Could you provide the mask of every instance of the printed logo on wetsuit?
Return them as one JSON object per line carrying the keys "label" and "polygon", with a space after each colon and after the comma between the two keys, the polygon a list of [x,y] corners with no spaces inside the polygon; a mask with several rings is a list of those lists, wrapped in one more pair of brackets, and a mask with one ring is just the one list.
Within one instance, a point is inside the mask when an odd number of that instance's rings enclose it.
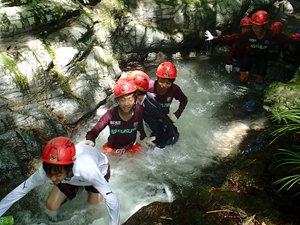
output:
{"label": "printed logo on wetsuit", "polygon": [[159,103],[160,106],[164,108],[170,107],[171,103]]}
{"label": "printed logo on wetsuit", "polygon": [[257,39],[254,39],[250,38],[249,41],[252,42],[257,42]]}
{"label": "printed logo on wetsuit", "polygon": [[167,102],[170,102],[172,99],[172,97],[168,97],[167,100]]}
{"label": "printed logo on wetsuit", "polygon": [[134,127],[137,127],[139,123],[140,122],[134,122],[133,126],[134,124]]}
{"label": "printed logo on wetsuit", "polygon": [[110,124],[113,125],[121,125],[121,121],[110,121]]}
{"label": "printed logo on wetsuit", "polygon": [[254,49],[255,48],[263,50],[268,48],[268,46],[259,45],[251,44],[250,47]]}
{"label": "printed logo on wetsuit", "polygon": [[137,127],[135,127],[131,129],[111,129],[110,132],[111,134],[122,133],[120,134],[128,133],[132,133],[137,130]]}
{"label": "printed logo on wetsuit", "polygon": [[267,40],[265,40],[265,44],[269,44],[269,41]]}

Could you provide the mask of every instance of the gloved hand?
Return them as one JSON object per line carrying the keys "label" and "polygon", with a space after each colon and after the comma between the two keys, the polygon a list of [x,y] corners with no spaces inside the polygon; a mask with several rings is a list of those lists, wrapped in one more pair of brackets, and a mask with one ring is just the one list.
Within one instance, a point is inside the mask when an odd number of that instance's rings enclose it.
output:
{"label": "gloved hand", "polygon": [[213,36],[207,29],[205,32],[205,36],[208,38],[204,40],[207,41],[213,40]]}
{"label": "gloved hand", "polygon": [[155,147],[155,143],[152,142],[157,138],[154,136],[150,137],[146,137],[141,141],[141,145],[144,147],[149,148],[147,147],[151,146]]}
{"label": "gloved hand", "polygon": [[89,140],[84,140],[86,141],[82,141],[77,144],[81,144],[88,145],[94,147],[95,145],[95,143],[93,141]]}
{"label": "gloved hand", "polygon": [[225,67],[226,71],[229,73],[231,73],[233,68],[233,66],[231,65],[226,64]]}
{"label": "gloved hand", "polygon": [[171,113],[167,115],[169,116],[169,117],[174,124],[177,120],[177,118],[175,114],[173,113]]}

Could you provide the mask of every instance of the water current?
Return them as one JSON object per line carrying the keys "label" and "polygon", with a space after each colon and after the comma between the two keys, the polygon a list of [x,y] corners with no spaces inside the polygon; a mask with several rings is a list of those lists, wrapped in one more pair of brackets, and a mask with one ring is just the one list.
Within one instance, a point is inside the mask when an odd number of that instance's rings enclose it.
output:
{"label": "water current", "polygon": [[[232,153],[243,154],[253,150],[244,143],[244,148],[241,144],[254,126],[257,130],[265,128],[266,119],[262,106],[263,91],[271,81],[278,80],[285,82],[294,76],[295,68],[281,63],[269,63],[267,79],[263,85],[255,84],[255,76],[251,74],[248,84],[241,84],[237,73],[229,74],[224,70],[228,48],[214,48],[210,54],[198,54],[194,58],[186,57],[177,60],[169,59],[177,66],[178,76],[175,83],[179,85],[188,98],[188,104],[182,115],[175,124],[180,132],[180,140],[173,146],[169,146],[162,150],[151,150],[143,149],[140,155],[132,157],[126,155],[110,157],[111,173],[110,185],[117,194],[121,207],[121,222],[125,222],[132,214],[142,207],[154,201],[171,202],[178,196],[187,193],[191,187],[208,187],[215,186],[214,182],[222,179],[221,172],[217,173],[205,169],[215,165],[219,165],[222,160]],[[82,190],[75,199],[66,203],[55,213],[48,211],[45,206],[45,202],[52,185],[47,185],[37,188],[36,193],[40,200],[34,203],[41,209],[37,214],[23,208],[16,216],[24,224],[108,224],[108,214],[104,202],[97,206],[91,206],[86,203],[87,193]],[[87,131],[92,128],[106,109],[101,107],[96,113],[74,136],[76,142],[83,140]],[[107,140],[109,131],[107,127],[97,139],[97,148],[102,151],[102,146]],[[155,68],[150,68],[146,71],[153,80],[155,76]],[[178,108],[178,103],[174,100],[170,109]],[[266,144],[262,138],[258,143]],[[203,181],[200,177],[206,177]]]}

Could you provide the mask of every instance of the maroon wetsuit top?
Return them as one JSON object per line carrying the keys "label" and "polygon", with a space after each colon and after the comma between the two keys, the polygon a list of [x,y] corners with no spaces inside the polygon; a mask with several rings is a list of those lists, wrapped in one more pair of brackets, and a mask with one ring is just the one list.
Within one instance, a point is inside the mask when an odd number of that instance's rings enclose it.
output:
{"label": "maroon wetsuit top", "polygon": [[143,125],[142,117],[144,112],[143,106],[136,104],[134,111],[134,115],[126,122],[120,118],[118,111],[118,107],[111,108],[102,116],[98,122],[91,131],[87,132],[86,139],[95,142],[95,140],[98,136],[101,131],[108,125],[110,129],[110,134],[108,138],[108,147],[116,149],[125,149],[129,148],[133,146],[136,140],[137,131],[141,132],[140,133],[140,139],[143,140],[146,136]]}
{"label": "maroon wetsuit top", "polygon": [[232,46],[236,41],[239,37],[239,34],[231,34],[233,35],[219,36],[218,35],[217,39],[220,45],[223,45]]}
{"label": "maroon wetsuit top", "polygon": [[217,40],[218,40],[220,45],[226,45],[231,46],[231,48],[228,54],[227,60],[226,64],[231,65],[232,65],[232,59],[236,59],[240,61],[242,61],[242,60],[249,45],[247,44],[249,43],[245,43],[238,46],[236,45],[236,41],[237,41],[240,35],[241,34],[232,34],[234,35],[218,36]]}
{"label": "maroon wetsuit top", "polygon": [[239,46],[245,43],[249,43],[249,47],[247,51],[254,57],[260,57],[263,55],[268,56],[268,50],[272,43],[276,42],[280,45],[284,45],[285,43],[290,44],[294,44],[298,46],[300,45],[300,39],[294,39],[288,35],[277,31],[273,30],[267,28],[265,36],[262,39],[258,40],[253,30],[248,31],[242,34],[241,34],[236,43],[236,46]]}
{"label": "maroon wetsuit top", "polygon": [[186,106],[188,100],[186,96],[182,91],[179,86],[173,83],[172,85],[167,91],[164,95],[161,95],[156,91],[157,81],[155,81],[151,80],[149,84],[149,88],[148,92],[153,93],[156,100],[162,107],[166,113],[167,114],[169,114],[170,108],[171,103],[173,99],[174,98],[180,102],[178,110],[174,113],[177,118],[179,118]]}
{"label": "maroon wetsuit top", "polygon": [[236,46],[236,43],[233,43],[229,52],[228,55],[226,64],[231,65],[232,65],[232,59],[236,59],[240,61],[242,61],[243,58],[249,45],[247,44],[249,43],[245,43],[238,46]]}

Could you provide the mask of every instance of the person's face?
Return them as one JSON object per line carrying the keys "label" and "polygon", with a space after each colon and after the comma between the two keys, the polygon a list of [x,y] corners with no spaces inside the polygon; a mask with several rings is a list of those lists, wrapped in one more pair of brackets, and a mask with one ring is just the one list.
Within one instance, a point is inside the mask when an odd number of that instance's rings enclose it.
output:
{"label": "person's face", "polygon": [[57,185],[58,184],[62,181],[67,177],[67,172],[64,168],[63,166],[60,171],[56,171],[53,169],[52,168],[51,172],[46,174],[48,178],[50,178],[53,183],[53,184]]}
{"label": "person's face", "polygon": [[164,93],[172,86],[172,82],[170,80],[165,78],[160,78],[159,76],[158,80],[158,84],[157,86],[158,92]]}
{"label": "person's face", "polygon": [[256,36],[261,36],[263,33],[265,29],[265,26],[263,25],[259,25],[253,24],[252,26],[252,30],[253,30]]}
{"label": "person's face", "polygon": [[242,26],[241,29],[241,33],[244,33],[250,30],[251,30],[251,26]]}
{"label": "person's face", "polygon": [[120,109],[125,112],[129,112],[133,109],[135,101],[135,96],[133,92],[132,94],[130,94],[122,96],[119,98],[118,99]]}

